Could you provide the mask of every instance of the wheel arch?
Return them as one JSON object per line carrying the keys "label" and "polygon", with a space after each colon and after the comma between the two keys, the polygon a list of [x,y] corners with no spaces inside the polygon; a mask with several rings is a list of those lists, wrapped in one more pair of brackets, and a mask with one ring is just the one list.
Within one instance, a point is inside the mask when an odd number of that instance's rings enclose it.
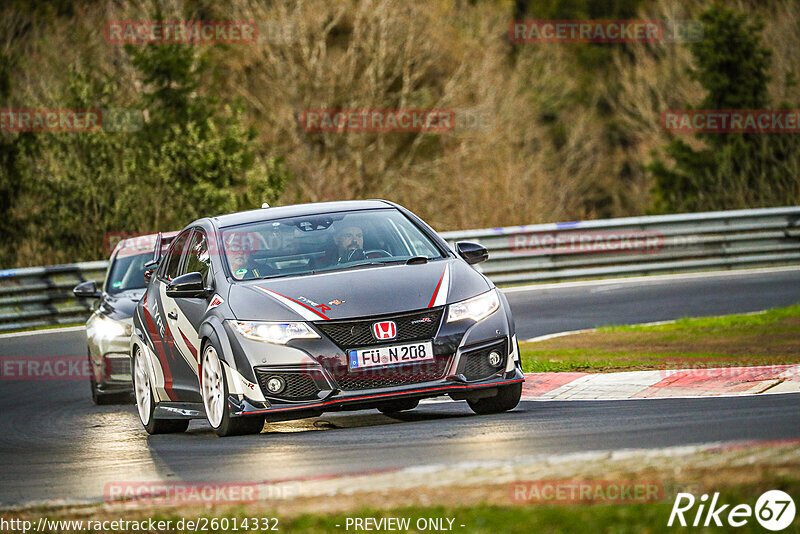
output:
{"label": "wheel arch", "polygon": [[233,352],[229,339],[225,332],[222,322],[217,317],[211,317],[202,323],[198,332],[198,337],[200,341],[200,353],[199,358],[202,358],[202,354],[207,343],[212,342],[218,349],[218,357],[229,365],[231,364],[231,359]]}
{"label": "wheel arch", "polygon": [[221,320],[216,317],[209,317],[206,321],[202,323],[198,331],[198,337],[201,342],[201,351],[204,347],[204,344],[207,340],[215,344],[220,360],[243,376],[248,381],[255,382],[255,377],[250,363],[242,350],[235,350],[229,337],[229,332]]}

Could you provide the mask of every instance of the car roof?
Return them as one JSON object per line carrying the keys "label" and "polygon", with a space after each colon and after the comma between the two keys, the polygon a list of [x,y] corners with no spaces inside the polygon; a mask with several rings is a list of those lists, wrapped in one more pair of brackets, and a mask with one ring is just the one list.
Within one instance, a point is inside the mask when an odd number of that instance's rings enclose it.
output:
{"label": "car roof", "polygon": [[[147,234],[133,236],[122,239],[117,243],[112,251],[112,254],[124,249],[130,254],[135,254],[149,251],[153,251],[159,233]],[[175,237],[180,232],[176,231],[170,231],[168,232],[160,232],[162,239],[162,248],[170,242],[171,238]]]}
{"label": "car roof", "polygon": [[318,215],[335,212],[377,209],[395,207],[392,203],[382,200],[357,200],[353,201],[338,201],[300,204],[276,207],[263,208],[211,217],[218,227],[227,227],[254,222],[260,222],[283,218],[312,215]]}

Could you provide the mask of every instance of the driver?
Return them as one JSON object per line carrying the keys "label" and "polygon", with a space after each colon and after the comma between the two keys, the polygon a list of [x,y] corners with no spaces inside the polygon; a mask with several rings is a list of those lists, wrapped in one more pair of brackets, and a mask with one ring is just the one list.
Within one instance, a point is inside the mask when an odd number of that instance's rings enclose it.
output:
{"label": "driver", "polygon": [[226,240],[226,255],[231,274],[237,280],[242,280],[256,278],[261,276],[251,257],[255,253],[258,242],[255,235],[237,232],[229,235]]}
{"label": "driver", "polygon": [[337,263],[344,263],[360,259],[365,259],[363,247],[364,243],[363,231],[361,227],[354,225],[350,225],[339,228],[334,235],[334,243],[336,244],[338,256]]}
{"label": "driver", "polygon": [[248,261],[250,254],[245,251],[235,251],[227,254],[228,261],[231,272],[234,278],[238,280],[257,278],[260,276],[258,268],[252,265],[250,261]]}

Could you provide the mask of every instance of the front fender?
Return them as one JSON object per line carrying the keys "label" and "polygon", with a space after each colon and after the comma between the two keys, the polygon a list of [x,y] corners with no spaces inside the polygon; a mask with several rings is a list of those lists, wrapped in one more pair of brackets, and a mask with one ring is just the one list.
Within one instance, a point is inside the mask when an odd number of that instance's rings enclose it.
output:
{"label": "front fender", "polygon": [[[234,369],[250,382],[256,382],[252,368],[245,356],[238,351],[233,350],[228,333],[222,321],[218,317],[210,316],[202,323],[198,332],[201,340],[208,339],[222,352],[218,355],[221,360]],[[201,358],[202,353],[197,356]]]}
{"label": "front fender", "polygon": [[498,294],[505,312],[509,327],[510,336],[515,336],[516,333],[515,328],[515,324],[513,316],[511,312],[511,308],[504,292],[499,289],[495,288]]}

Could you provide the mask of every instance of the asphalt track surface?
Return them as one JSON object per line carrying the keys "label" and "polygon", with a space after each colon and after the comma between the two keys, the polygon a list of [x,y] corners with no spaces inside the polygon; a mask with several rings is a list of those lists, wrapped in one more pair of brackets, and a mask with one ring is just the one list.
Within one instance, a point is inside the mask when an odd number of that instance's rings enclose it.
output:
{"label": "asphalt track surface", "polygon": [[[85,381],[0,381],[0,506],[59,499],[70,501],[102,500],[106,483],[126,481],[260,482],[425,465],[589,451],[658,447],[744,440],[800,439],[800,394],[721,398],[607,401],[524,401],[513,412],[494,416],[474,416],[464,402],[429,403],[394,419],[374,411],[333,413],[317,418],[268,425],[261,435],[218,439],[204,421],[193,421],[185,435],[147,436],[132,405],[94,407]],[[616,281],[508,292],[520,338],[602,325],[658,321],[684,317],[748,312],[800,302],[800,270],[626,282]],[[0,356],[72,356],[85,354],[84,332],[73,331],[0,338]]]}

